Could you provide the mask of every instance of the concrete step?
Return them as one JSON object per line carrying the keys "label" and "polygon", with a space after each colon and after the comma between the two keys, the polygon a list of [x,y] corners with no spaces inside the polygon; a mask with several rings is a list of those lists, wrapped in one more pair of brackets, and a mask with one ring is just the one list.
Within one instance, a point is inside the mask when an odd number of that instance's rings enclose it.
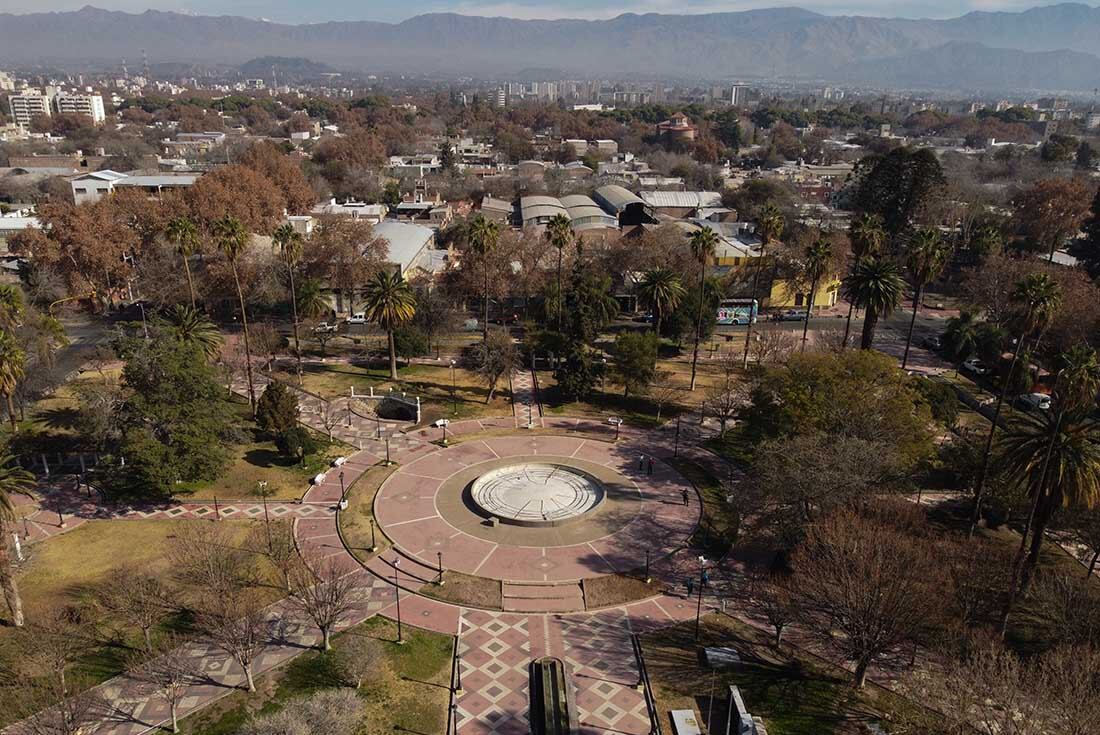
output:
{"label": "concrete step", "polygon": [[542,599],[520,598],[504,598],[503,611],[512,612],[574,612],[584,610],[583,602],[580,598]]}
{"label": "concrete step", "polygon": [[578,583],[538,584],[521,584],[505,582],[503,586],[503,596],[507,598],[546,599],[581,598],[582,592]]}

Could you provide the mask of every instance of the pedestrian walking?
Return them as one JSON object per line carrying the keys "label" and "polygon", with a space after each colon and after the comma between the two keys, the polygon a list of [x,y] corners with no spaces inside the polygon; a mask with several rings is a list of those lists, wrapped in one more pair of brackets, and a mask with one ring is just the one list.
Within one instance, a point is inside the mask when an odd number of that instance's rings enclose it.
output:
{"label": "pedestrian walking", "polygon": [[709,585],[709,570],[704,569],[701,574],[701,584],[704,589]]}
{"label": "pedestrian walking", "polygon": [[687,591],[687,595],[689,598],[693,595],[694,587],[694,578],[688,578],[686,582]]}
{"label": "pedestrian walking", "polygon": [[684,506],[687,506],[689,503],[689,493],[685,487],[682,491],[682,501]]}
{"label": "pedestrian walking", "polygon": [[652,476],[653,474],[654,466],[653,457],[648,457],[647,475]]}
{"label": "pedestrian walking", "polygon": [[643,453],[639,458],[638,469],[639,471],[643,471],[646,458],[646,457]]}

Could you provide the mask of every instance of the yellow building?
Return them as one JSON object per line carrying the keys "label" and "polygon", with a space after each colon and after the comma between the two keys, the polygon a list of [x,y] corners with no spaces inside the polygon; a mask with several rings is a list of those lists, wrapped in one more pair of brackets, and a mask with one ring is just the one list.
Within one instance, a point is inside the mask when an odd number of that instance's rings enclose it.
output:
{"label": "yellow building", "polygon": [[[777,278],[772,283],[766,306],[771,309],[784,308],[805,308],[809,305],[808,293],[800,289],[799,285],[785,279]],[[835,276],[829,279],[824,279],[819,285],[814,297],[814,309],[836,306],[839,299],[841,282],[839,278]]]}

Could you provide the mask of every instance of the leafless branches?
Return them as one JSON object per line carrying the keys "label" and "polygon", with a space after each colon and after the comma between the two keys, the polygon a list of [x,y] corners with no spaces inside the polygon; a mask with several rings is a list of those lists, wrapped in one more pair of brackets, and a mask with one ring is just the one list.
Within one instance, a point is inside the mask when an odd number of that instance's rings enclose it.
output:
{"label": "leafless branches", "polygon": [[327,651],[331,649],[331,635],[335,627],[350,610],[353,604],[351,593],[356,587],[355,579],[337,562],[332,558],[315,562],[312,571],[306,565],[302,565],[291,574],[292,603],[312,620],[322,634],[321,649]]}
{"label": "leafless branches", "polygon": [[151,650],[139,655],[132,660],[129,669],[129,676],[147,687],[152,694],[162,699],[169,708],[172,733],[179,733],[178,718],[178,706],[186,694],[189,687],[198,682],[200,676],[199,655],[188,649],[183,640],[173,636],[165,640],[159,650]]}
{"label": "leafless branches", "polygon": [[123,568],[108,583],[102,587],[97,598],[98,604],[109,614],[105,617],[129,627],[138,628],[142,633],[146,651],[154,650],[151,634],[152,629],[169,615],[175,607],[171,592],[157,578],[134,569]]}

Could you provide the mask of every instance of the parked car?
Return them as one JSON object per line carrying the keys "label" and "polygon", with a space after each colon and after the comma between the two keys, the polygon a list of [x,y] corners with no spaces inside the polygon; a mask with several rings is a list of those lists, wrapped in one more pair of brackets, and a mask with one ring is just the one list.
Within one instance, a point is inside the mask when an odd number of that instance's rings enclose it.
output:
{"label": "parked car", "polygon": [[803,309],[788,309],[776,315],[777,321],[804,321],[807,317],[807,310]]}
{"label": "parked car", "polygon": [[480,330],[481,326],[479,320],[474,318],[464,320],[462,327],[462,330],[465,331],[472,332]]}
{"label": "parked car", "polygon": [[939,336],[928,336],[921,341],[921,346],[928,350],[935,351],[941,350],[943,345],[942,340]]}
{"label": "parked car", "polygon": [[365,314],[361,312],[353,314],[346,320],[349,325],[362,325],[368,323]]}
{"label": "parked car", "polygon": [[321,322],[314,327],[313,331],[317,333],[334,333],[338,331],[339,325],[335,323],[331,324],[327,322]]}
{"label": "parked car", "polygon": [[979,359],[975,358],[971,358],[963,363],[963,369],[976,375],[982,376],[987,375],[991,372],[991,368]]}
{"label": "parked car", "polygon": [[1016,398],[1016,405],[1025,410],[1049,411],[1051,407],[1051,398],[1049,395],[1040,393],[1030,393],[1021,395]]}

